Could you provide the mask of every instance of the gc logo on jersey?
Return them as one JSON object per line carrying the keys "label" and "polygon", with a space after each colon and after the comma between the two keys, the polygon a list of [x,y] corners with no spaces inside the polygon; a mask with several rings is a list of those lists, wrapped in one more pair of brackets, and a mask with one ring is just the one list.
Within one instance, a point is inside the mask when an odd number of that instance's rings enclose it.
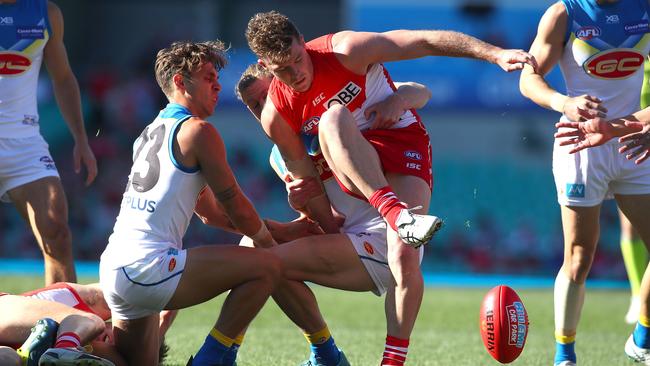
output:
{"label": "gc logo on jersey", "polygon": [[587,59],[583,64],[583,68],[586,73],[593,77],[603,79],[621,79],[626,78],[635,73],[639,68],[643,66],[644,60],[644,55],[633,49],[613,49],[598,53]]}
{"label": "gc logo on jersey", "polygon": [[30,59],[20,54],[14,53],[0,53],[0,75],[18,75],[23,73],[31,67],[32,63]]}
{"label": "gc logo on jersey", "polygon": [[585,26],[587,27],[582,27],[577,30],[576,35],[577,38],[584,41],[589,40],[593,38],[599,37],[602,33],[600,28],[595,26]]}

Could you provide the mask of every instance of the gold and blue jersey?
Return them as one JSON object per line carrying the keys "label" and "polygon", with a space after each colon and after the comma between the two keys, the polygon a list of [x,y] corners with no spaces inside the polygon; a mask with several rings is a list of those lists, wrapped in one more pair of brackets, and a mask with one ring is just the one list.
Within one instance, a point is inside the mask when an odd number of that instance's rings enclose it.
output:
{"label": "gold and blue jersey", "polygon": [[39,72],[43,58],[43,50],[51,34],[47,8],[47,0],[18,0],[12,4],[0,4],[0,137],[20,138],[33,136],[39,133],[39,118],[37,109],[36,92]]}
{"label": "gold and blue jersey", "polygon": [[587,94],[600,98],[608,110],[608,118],[616,118],[626,116],[639,110],[639,101],[643,78],[643,65],[650,51],[650,25],[649,21],[650,5],[648,0],[622,0],[615,3],[599,5],[595,0],[562,0],[568,15],[565,47],[560,63],[569,96],[577,96]]}

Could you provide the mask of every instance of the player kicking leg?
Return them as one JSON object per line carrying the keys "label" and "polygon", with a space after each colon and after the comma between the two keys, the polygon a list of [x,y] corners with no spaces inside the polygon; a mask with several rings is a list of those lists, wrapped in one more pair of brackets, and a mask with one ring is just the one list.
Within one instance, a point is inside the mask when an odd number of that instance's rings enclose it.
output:
{"label": "player kicking leg", "polygon": [[[386,241],[386,226],[379,218],[371,206],[342,192],[332,177],[328,165],[319,154],[317,141],[304,136],[305,142],[315,164],[334,209],[340,210],[346,217],[343,231],[349,234],[347,238],[334,235],[328,237],[329,241],[341,240],[344,247],[353,245],[367,270],[362,272],[375,277],[373,288],[381,289],[380,293],[389,291],[386,300],[386,311],[388,327],[388,334],[394,334],[398,328],[399,319],[394,314],[396,305],[395,286],[388,268]],[[262,108],[265,102],[269,83],[272,77],[258,65],[252,65],[245,71],[237,87],[238,96],[259,121]],[[342,249],[331,249],[332,253],[326,256],[328,249],[324,248],[312,253],[305,249],[307,255],[315,255],[317,263],[311,263],[309,268],[315,268],[312,274],[325,273],[325,278],[335,278],[337,273],[343,273],[353,270],[359,261]],[[402,101],[400,93],[413,104],[407,108],[416,108],[425,104],[430,95],[425,88],[417,84],[399,83],[400,86],[395,96]],[[405,361],[409,342],[389,335],[383,362],[400,364]],[[391,123],[385,114],[390,115],[390,108],[395,100],[391,95],[385,100],[368,108],[368,111],[383,111],[375,115],[376,123]],[[270,161],[276,172],[285,182],[291,179],[278,148],[274,147]],[[296,199],[292,199],[292,189],[290,185],[306,194],[308,185],[303,183],[289,183],[289,202],[293,208],[308,214],[305,208],[307,197],[300,203],[296,203]],[[344,282],[328,283],[326,279],[309,279],[336,288],[346,289]],[[293,319],[292,314],[301,309],[294,310],[279,303],[282,309]],[[377,280],[376,273],[386,272],[388,281]],[[371,137],[380,142],[385,135],[378,131]],[[323,263],[321,258],[327,258],[340,265],[336,266],[331,263]],[[370,240],[371,235],[377,241],[372,244],[359,238]],[[376,271],[371,264],[384,266]],[[420,249],[417,260],[418,267],[422,253]],[[355,223],[363,222],[363,227],[355,227]],[[397,117],[404,112],[397,107]],[[310,194],[313,196],[319,193],[317,189]],[[411,142],[419,140],[416,136],[411,138]],[[293,320],[297,325],[302,326],[299,321]],[[371,258],[372,253],[380,258]],[[274,298],[278,301],[277,290]],[[294,268],[293,262],[289,267]],[[286,255],[279,255],[284,259]]]}

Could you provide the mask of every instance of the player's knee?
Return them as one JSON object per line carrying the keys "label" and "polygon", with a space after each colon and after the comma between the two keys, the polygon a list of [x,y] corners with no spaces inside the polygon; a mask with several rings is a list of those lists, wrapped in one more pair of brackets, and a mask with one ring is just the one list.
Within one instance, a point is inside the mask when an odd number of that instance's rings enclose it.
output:
{"label": "player's knee", "polygon": [[16,351],[9,347],[4,346],[0,346],[0,365],[13,366],[21,366],[21,360]]}
{"label": "player's knee", "polygon": [[344,107],[338,104],[331,107],[326,111],[322,115],[318,125],[319,133],[319,138],[326,138],[329,134],[336,133],[340,132],[342,125],[348,118],[349,111]]}
{"label": "player's knee", "polygon": [[583,282],[585,281],[592,264],[594,257],[593,253],[588,252],[583,250],[574,250],[570,259],[568,264],[569,275],[572,281]]}
{"label": "player's knee", "polygon": [[273,285],[271,286],[274,288],[283,276],[283,267],[280,258],[274,253],[270,251],[265,251],[265,255],[264,259],[263,264],[260,268],[261,269],[263,278]]}

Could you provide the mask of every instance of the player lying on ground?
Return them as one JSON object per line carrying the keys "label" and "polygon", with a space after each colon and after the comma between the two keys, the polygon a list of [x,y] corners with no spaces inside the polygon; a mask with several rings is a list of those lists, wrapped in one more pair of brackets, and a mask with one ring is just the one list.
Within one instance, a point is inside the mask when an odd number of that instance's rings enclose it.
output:
{"label": "player lying on ground", "polygon": [[[42,360],[52,362],[56,359],[71,364],[76,360],[86,362],[93,358],[79,347],[88,345],[92,346],[92,354],[109,360],[116,365],[125,365],[124,361],[113,347],[111,327],[106,321],[110,319],[110,310],[104,300],[103,294],[98,284],[55,283],[49,286],[17,295],[4,294],[0,299],[0,328],[0,345],[6,346],[0,364],[14,364],[8,360],[19,360],[29,366],[37,365],[43,354]],[[160,333],[163,338],[176,313],[168,311],[161,314]],[[95,360],[95,365],[110,365],[109,361]],[[164,357],[166,346],[161,346],[160,359]]]}

